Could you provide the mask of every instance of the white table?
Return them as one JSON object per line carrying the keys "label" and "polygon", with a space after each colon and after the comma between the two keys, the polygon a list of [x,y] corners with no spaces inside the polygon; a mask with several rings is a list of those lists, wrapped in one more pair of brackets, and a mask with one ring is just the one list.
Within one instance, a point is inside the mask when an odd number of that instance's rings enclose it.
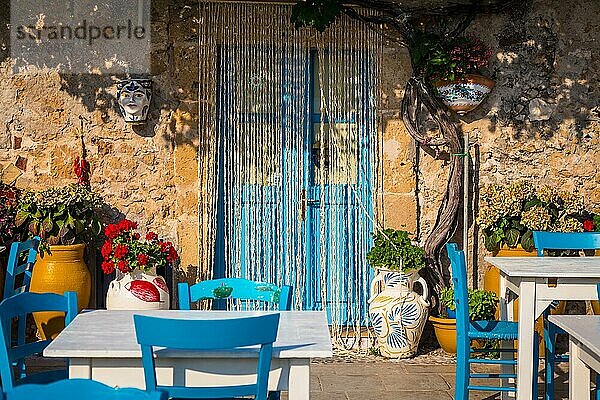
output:
{"label": "white table", "polygon": [[600,280],[600,257],[488,257],[484,259],[500,270],[500,313],[502,319],[512,319],[512,306],[507,299],[509,290],[519,296],[519,335],[517,379],[517,400],[530,400],[532,396],[532,387],[534,368],[538,369],[533,360],[534,332],[535,321],[554,300],[598,300],[596,285]]}
{"label": "white table", "polygon": [[550,321],[566,331],[569,335],[569,399],[591,399],[590,382],[590,369],[600,373],[600,316],[555,315],[549,317]]}
{"label": "white table", "polygon": [[[151,311],[118,311],[97,310],[80,314],[57,337],[44,351],[44,356],[69,358],[69,377],[93,379],[112,386],[145,388],[140,348],[136,341],[132,314],[155,316],[166,318],[209,319],[261,315],[265,312],[197,311],[177,311],[173,310]],[[269,390],[288,390],[290,400],[309,400],[309,367],[311,357],[332,357],[332,346],[325,312],[291,311],[281,313],[278,336],[273,349],[273,356],[269,378]],[[155,350],[157,379],[159,385],[213,386],[255,383],[258,346],[228,351],[196,352],[161,349]],[[177,332],[188,335],[218,335],[218,332]]]}

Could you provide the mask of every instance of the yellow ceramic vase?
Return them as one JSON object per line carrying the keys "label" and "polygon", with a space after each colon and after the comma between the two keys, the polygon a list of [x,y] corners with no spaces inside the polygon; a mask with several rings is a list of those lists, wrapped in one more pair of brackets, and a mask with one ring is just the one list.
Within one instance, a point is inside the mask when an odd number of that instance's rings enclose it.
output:
{"label": "yellow ceramic vase", "polygon": [[[84,261],[84,244],[51,246],[49,250],[42,258],[39,254],[33,269],[30,288],[30,292],[63,294],[68,291],[73,291],[77,293],[79,311],[88,306],[91,292],[91,275]],[[55,338],[64,327],[64,313],[54,312],[34,313],[34,317],[41,339]]]}

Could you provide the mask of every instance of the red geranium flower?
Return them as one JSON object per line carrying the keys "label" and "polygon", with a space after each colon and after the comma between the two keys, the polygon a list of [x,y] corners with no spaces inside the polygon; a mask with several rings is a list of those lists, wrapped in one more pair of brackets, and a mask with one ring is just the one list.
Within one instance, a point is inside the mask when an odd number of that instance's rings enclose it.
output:
{"label": "red geranium flower", "polygon": [[102,269],[105,274],[111,274],[115,269],[114,263],[111,261],[103,261],[101,265]]}
{"label": "red geranium flower", "polygon": [[107,238],[111,240],[117,237],[120,233],[120,230],[117,224],[110,224],[106,226],[105,231],[105,235]]}
{"label": "red geranium flower", "polygon": [[149,232],[148,232],[146,236],[146,240],[148,240],[153,241],[158,239],[158,235],[155,233],[151,231]]}
{"label": "red geranium flower", "polygon": [[108,259],[112,251],[112,242],[107,240],[104,244],[101,249],[101,253],[104,258],[107,259]]}
{"label": "red geranium flower", "polygon": [[119,244],[114,247],[114,254],[115,258],[120,259],[121,259],[129,252],[129,248],[127,246],[120,244]]}
{"label": "red geranium flower", "polygon": [[583,227],[584,231],[589,232],[593,231],[594,229],[594,222],[591,220],[585,220],[583,223]]}
{"label": "red geranium flower", "polygon": [[131,271],[131,269],[128,262],[124,260],[122,260],[118,262],[117,266],[120,271],[124,273],[127,273]]}
{"label": "red geranium flower", "polygon": [[173,246],[169,247],[168,254],[166,258],[167,262],[172,263],[178,260],[178,255]]}
{"label": "red geranium flower", "polygon": [[134,222],[126,219],[124,219],[118,223],[120,224],[118,225],[121,231],[130,231],[136,229],[137,229],[138,225]]}
{"label": "red geranium flower", "polygon": [[137,256],[137,260],[140,265],[143,266],[147,265],[149,259],[148,255],[144,254],[140,254]]}

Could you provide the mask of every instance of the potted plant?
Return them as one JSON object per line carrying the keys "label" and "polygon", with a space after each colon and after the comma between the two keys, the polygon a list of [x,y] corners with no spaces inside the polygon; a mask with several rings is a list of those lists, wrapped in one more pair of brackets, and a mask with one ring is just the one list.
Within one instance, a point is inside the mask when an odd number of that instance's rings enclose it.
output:
{"label": "potted plant", "polygon": [[162,276],[156,276],[156,270],[174,264],[179,258],[177,253],[172,243],[160,239],[156,233],[148,232],[142,241],[140,233],[136,232],[137,223],[124,219],[118,223],[107,225],[105,229],[106,239],[100,251],[103,257],[102,268],[105,274],[111,274],[116,271],[119,276],[110,283],[106,301],[107,309],[124,310],[169,309],[169,290]]}
{"label": "potted plant", "polygon": [[[385,229],[374,234],[374,247],[365,255],[371,266],[377,270],[377,274],[371,284],[371,297],[369,301],[369,310],[371,322],[377,337],[378,347],[381,355],[388,357],[401,358],[413,356],[417,352],[418,345],[428,314],[428,290],[424,279],[419,276],[418,271],[425,266],[424,251],[420,246],[412,243],[408,232],[401,230]],[[413,285],[418,282],[422,287],[422,294],[418,294],[413,289]]]}
{"label": "potted plant", "polygon": [[[593,216],[585,212],[583,197],[571,192],[563,191],[556,187],[547,185],[536,187],[530,183],[523,181],[519,181],[507,185],[493,184],[486,187],[481,192],[480,207],[477,222],[481,229],[486,249],[498,256],[536,256],[533,239],[532,230],[567,232],[583,231],[586,224],[589,229],[590,224],[584,222],[592,219],[593,228]],[[494,267],[485,272],[484,287],[498,293],[499,279],[499,272]]]}
{"label": "potted plant", "polygon": [[[456,353],[456,325],[455,312],[456,308],[454,300],[454,292],[453,288],[444,288],[439,295],[439,300],[444,307],[446,315],[441,317],[431,317],[429,318],[433,325],[436,337],[442,349],[448,353]],[[490,320],[494,319],[499,299],[495,292],[479,289],[468,291],[469,315],[470,321],[483,320]]]}
{"label": "potted plant", "polygon": [[416,43],[411,54],[413,65],[417,69],[417,73],[426,78],[437,90],[439,96],[448,107],[458,113],[463,114],[476,108],[484,100],[494,87],[494,81],[480,74],[480,69],[487,66],[492,53],[479,38],[471,37],[459,37],[448,39],[425,32],[419,32],[416,36]]}
{"label": "potted plant", "polygon": [[[91,290],[91,278],[90,273],[84,261],[84,252],[86,244],[91,242],[101,232],[101,225],[96,214],[102,203],[102,198],[87,187],[79,184],[72,184],[67,186],[38,191],[27,191],[19,198],[15,220],[15,226],[25,228],[30,237],[39,236],[41,240],[38,256],[32,275],[30,288],[31,292],[49,292],[62,294],[67,291],[77,291],[79,311],[88,306]],[[56,336],[63,326],[62,318],[59,313],[36,313],[34,317],[39,331],[43,338]]]}
{"label": "potted plant", "polygon": [[8,257],[9,247],[12,242],[19,239],[19,232],[15,224],[16,207],[20,190],[12,186],[0,183],[0,294],[4,287],[4,280],[6,264]]}

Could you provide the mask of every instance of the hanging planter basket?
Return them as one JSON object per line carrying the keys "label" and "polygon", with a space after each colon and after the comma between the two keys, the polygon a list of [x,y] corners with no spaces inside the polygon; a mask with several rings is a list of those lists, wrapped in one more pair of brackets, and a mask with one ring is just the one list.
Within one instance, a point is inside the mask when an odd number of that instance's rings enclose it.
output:
{"label": "hanging planter basket", "polygon": [[484,76],[472,74],[468,74],[458,79],[451,81],[438,81],[434,83],[439,96],[447,107],[461,115],[473,110],[481,104],[492,90],[495,85],[494,81]]}

